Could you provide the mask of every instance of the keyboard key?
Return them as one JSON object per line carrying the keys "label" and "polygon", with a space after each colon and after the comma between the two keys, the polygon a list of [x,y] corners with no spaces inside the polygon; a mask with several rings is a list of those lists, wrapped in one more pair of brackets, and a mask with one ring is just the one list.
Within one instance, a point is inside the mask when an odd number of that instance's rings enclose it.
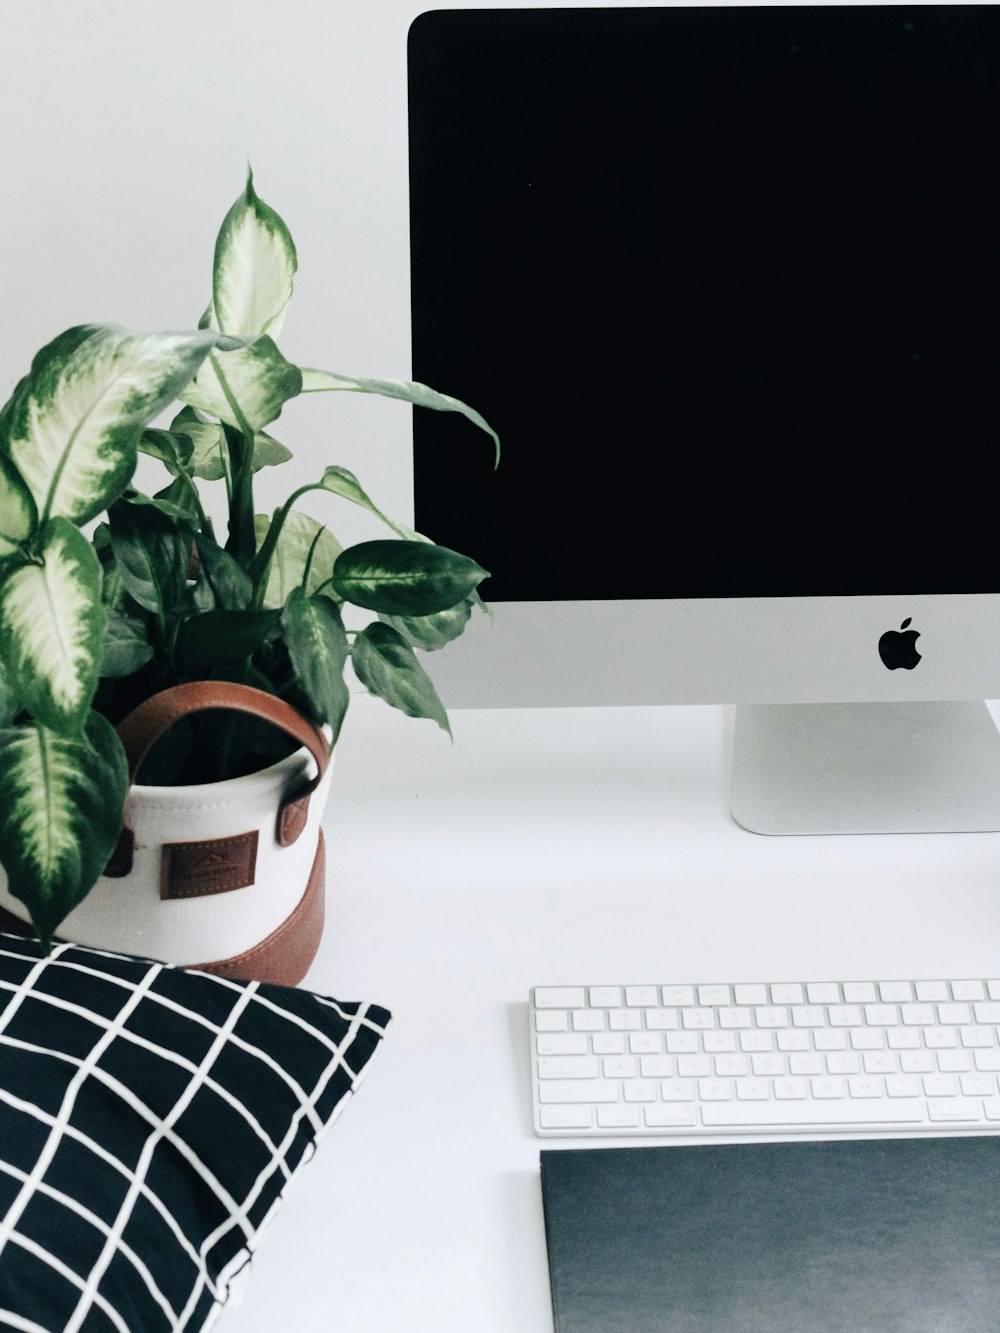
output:
{"label": "keyboard key", "polygon": [[625,1101],[629,1103],[650,1102],[657,1100],[657,1090],[655,1082],[641,1079],[634,1079],[623,1083],[622,1088]]}
{"label": "keyboard key", "polygon": [[542,1057],[538,1061],[538,1075],[540,1079],[557,1079],[580,1078],[597,1079],[599,1071],[598,1060],[591,1056]]}
{"label": "keyboard key", "polygon": [[658,1054],[664,1049],[661,1034],[653,1032],[632,1032],[627,1035],[630,1054]]}
{"label": "keyboard key", "polygon": [[669,1078],[674,1072],[672,1059],[668,1056],[642,1056],[639,1062],[642,1078]]}
{"label": "keyboard key", "polygon": [[534,1000],[536,1009],[556,1009],[581,1008],[585,1006],[584,991],[582,987],[539,987],[534,991]]}
{"label": "keyboard key", "polygon": [[571,1055],[587,1055],[587,1038],[585,1034],[554,1033],[550,1034],[539,1033],[535,1038],[536,1048],[536,1054],[540,1056]]}
{"label": "keyboard key", "polygon": [[849,1098],[836,1101],[773,1101],[764,1102],[736,1100],[730,1102],[704,1105],[701,1109],[702,1122],[707,1127],[776,1127],[819,1126],[910,1125],[922,1123],[924,1118],[921,1104],[903,1101],[885,1102],[853,1101]]}
{"label": "keyboard key", "polygon": [[847,1094],[844,1082],[842,1078],[828,1077],[812,1077],[810,1084],[812,1096],[817,1099],[831,1099],[842,1098]]}
{"label": "keyboard key", "polygon": [[660,1095],[664,1102],[689,1102],[694,1100],[694,1085],[691,1081],[686,1079],[677,1078],[660,1081]]}
{"label": "keyboard key", "polygon": [[661,1128],[692,1127],[696,1124],[694,1107],[680,1104],[659,1104],[655,1106],[647,1106],[643,1108],[643,1114],[646,1127],[653,1129]]}
{"label": "keyboard key", "polygon": [[881,1001],[888,1003],[897,1003],[910,1001],[913,996],[912,988],[909,982],[903,981],[879,982],[878,990]]}
{"label": "keyboard key", "polygon": [[736,1004],[740,1006],[746,1005],[751,1006],[762,1005],[768,1003],[767,988],[762,984],[736,984],[734,988],[734,999]]}
{"label": "keyboard key", "polygon": [[731,1098],[733,1094],[731,1081],[726,1079],[717,1079],[707,1078],[700,1080],[698,1087],[698,1093],[702,1102],[714,1102],[727,1100]]}
{"label": "keyboard key", "polygon": [[641,1113],[639,1106],[630,1106],[622,1104],[614,1107],[599,1106],[597,1110],[598,1125],[603,1128],[636,1128],[640,1125]]}
{"label": "keyboard key", "polygon": [[591,986],[589,990],[589,1003],[592,1008],[611,1008],[616,1009],[621,1007],[622,1003],[621,989],[616,986]]}
{"label": "keyboard key", "polygon": [[886,1077],[886,1095],[891,1098],[916,1097],[921,1096],[922,1090],[920,1081],[915,1075],[905,1074],[894,1074]]}
{"label": "keyboard key", "polygon": [[952,982],[952,996],[957,1001],[971,1001],[982,1000],[986,998],[985,989],[982,981],[976,980],[961,980]]}
{"label": "keyboard key", "polygon": [[774,1006],[795,1005],[803,1003],[804,995],[802,985],[797,983],[776,983],[771,985],[771,1001]]}
{"label": "keyboard key", "polygon": [[593,1122],[593,1113],[589,1106],[575,1106],[557,1107],[543,1106],[539,1112],[539,1124],[543,1129],[556,1130],[578,1130],[591,1129]]}
{"label": "keyboard key", "polygon": [[823,1005],[836,1004],[840,1003],[840,989],[838,984],[834,982],[809,983],[806,988],[808,1001],[812,1004],[818,1004]]}
{"label": "keyboard key", "polygon": [[563,1009],[556,1011],[539,1011],[535,1013],[535,1029],[539,1032],[554,1032],[565,1031],[568,1027],[568,1015]]}
{"label": "keyboard key", "polygon": [[[624,1054],[626,1038],[623,1033],[594,1032],[590,1037],[591,1049],[595,1055],[617,1055]],[[586,1035],[581,1034],[581,1038],[584,1042],[588,1041]]]}
{"label": "keyboard key", "polygon": [[578,1010],[572,1011],[572,1028],[577,1031],[600,1031],[604,1029],[604,1015],[602,1011],[592,1010]]}
{"label": "keyboard key", "polygon": [[539,1101],[543,1104],[586,1103],[613,1103],[619,1100],[619,1091],[617,1083],[609,1083],[602,1080],[568,1080],[539,1083],[538,1091]]}
{"label": "keyboard key", "polygon": [[817,1028],[825,1026],[825,1015],[822,1007],[810,1005],[797,1005],[791,1009],[793,1026],[803,1028]]}
{"label": "keyboard key", "polygon": [[640,1011],[625,1009],[609,1009],[608,1014],[608,1026],[613,1031],[635,1031],[640,1029],[642,1024],[642,1016]]}
{"label": "keyboard key", "polygon": [[645,1011],[645,1020],[647,1029],[660,1031],[677,1028],[679,1024],[677,1009],[654,1008]]}
{"label": "keyboard key", "polygon": [[651,1008],[658,1005],[658,987],[647,985],[627,986],[625,990],[625,1004],[629,1007]]}
{"label": "keyboard key", "polygon": [[976,1099],[955,1097],[941,1100],[929,1099],[927,1105],[929,1119],[934,1122],[963,1122],[978,1121],[982,1115],[982,1102]]}

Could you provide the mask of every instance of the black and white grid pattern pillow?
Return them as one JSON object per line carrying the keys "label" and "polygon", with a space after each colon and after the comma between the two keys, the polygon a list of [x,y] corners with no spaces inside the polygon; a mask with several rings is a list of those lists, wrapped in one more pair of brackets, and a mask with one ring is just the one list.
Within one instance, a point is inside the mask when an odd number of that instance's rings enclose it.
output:
{"label": "black and white grid pattern pillow", "polygon": [[208,1328],[227,1299],[232,1279],[250,1262],[259,1236],[295,1171],[312,1155],[318,1137],[344,1107],[380,1043],[391,1015],[376,1005],[336,1001],[301,990],[232,980],[71,945],[58,945],[46,959],[36,942],[0,934],[0,1327],[47,1333],[155,1333]]}

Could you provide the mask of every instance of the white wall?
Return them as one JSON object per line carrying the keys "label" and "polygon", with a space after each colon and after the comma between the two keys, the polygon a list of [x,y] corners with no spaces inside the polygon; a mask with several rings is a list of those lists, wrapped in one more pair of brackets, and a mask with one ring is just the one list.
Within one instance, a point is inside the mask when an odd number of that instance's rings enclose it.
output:
{"label": "white wall", "polygon": [[[411,19],[434,4],[406,0],[3,0],[0,16],[4,69],[0,90],[0,399],[5,400],[37,349],[64,329],[79,322],[117,322],[140,330],[194,326],[209,298],[214,237],[252,162],[258,193],[285,217],[300,252],[297,288],[281,348],[293,362],[352,373],[406,377],[410,375],[406,131],[406,36]],[[292,402],[272,431],[297,454],[294,463],[261,475],[257,494],[264,509],[335,461],[353,469],[382,508],[405,520],[411,512],[409,407],[351,394]],[[311,509],[349,540],[365,534],[363,518],[312,496]],[[433,386],[462,396],[462,385]]]}

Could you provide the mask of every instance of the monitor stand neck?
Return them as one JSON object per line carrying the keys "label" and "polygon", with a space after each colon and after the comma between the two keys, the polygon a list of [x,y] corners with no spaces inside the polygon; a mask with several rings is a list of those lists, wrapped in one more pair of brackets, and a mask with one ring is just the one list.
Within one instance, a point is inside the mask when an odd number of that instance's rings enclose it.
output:
{"label": "monitor stand neck", "polygon": [[731,813],[738,824],[753,832],[765,834],[829,834],[996,831],[1000,828],[1000,734],[984,702],[953,702],[744,705],[737,707],[733,749]]}

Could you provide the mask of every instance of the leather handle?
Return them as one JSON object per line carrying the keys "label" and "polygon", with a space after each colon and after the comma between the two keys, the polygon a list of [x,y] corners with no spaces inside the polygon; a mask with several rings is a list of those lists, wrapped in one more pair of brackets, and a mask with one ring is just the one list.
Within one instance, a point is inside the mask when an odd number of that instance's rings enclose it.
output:
{"label": "leather handle", "polygon": [[[276,834],[280,846],[289,846],[297,839],[305,826],[309,797],[324,776],[330,760],[330,747],[321,729],[282,700],[254,687],[223,681],[198,681],[170,687],[147,699],[121,721],[116,728],[128,761],[130,781],[134,782],[143,761],[156,740],[176,722],[193,713],[210,709],[220,709],[241,712],[271,723],[309,751],[318,766],[316,775],[286,796],[278,812]],[[126,875],[131,867],[131,838],[127,829],[105,874]]]}

